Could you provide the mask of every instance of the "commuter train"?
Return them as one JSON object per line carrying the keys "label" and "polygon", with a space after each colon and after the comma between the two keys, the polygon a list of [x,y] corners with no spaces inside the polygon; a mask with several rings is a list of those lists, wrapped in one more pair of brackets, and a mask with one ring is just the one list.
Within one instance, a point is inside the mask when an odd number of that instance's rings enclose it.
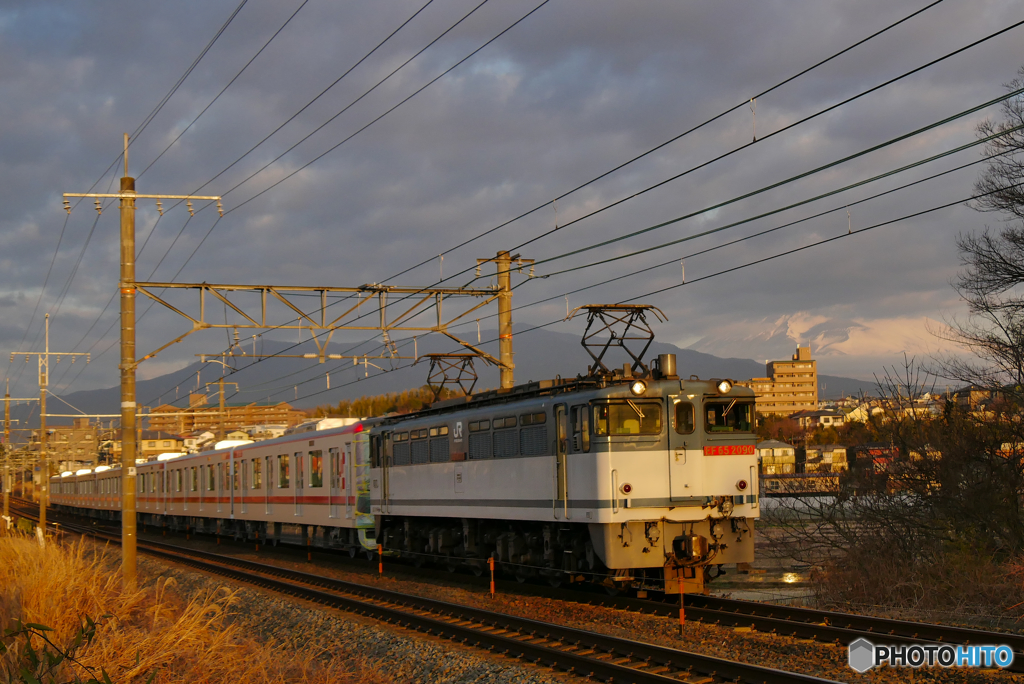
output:
{"label": "commuter train", "polygon": [[[631,588],[672,592],[702,592],[715,567],[753,561],[754,525],[759,509],[753,391],[726,380],[679,379],[673,355],[662,355],[650,373],[635,378],[628,369],[600,376],[538,382],[436,403],[418,412],[364,421],[342,428],[294,434],[271,440],[137,464],[139,523],[221,534],[273,543],[298,530],[311,544],[372,553],[381,544],[386,554],[482,572],[491,556],[499,569],[523,581],[538,576],[556,584],[563,581],[595,581],[612,590]],[[119,468],[99,469],[54,477],[50,501],[58,507],[112,519],[119,518]]]}

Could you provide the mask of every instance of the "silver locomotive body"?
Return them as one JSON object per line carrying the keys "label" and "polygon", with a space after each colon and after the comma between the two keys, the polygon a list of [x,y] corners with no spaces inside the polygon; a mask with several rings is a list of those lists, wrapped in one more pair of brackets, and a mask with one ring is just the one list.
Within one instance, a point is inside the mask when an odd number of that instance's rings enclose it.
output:
{"label": "silver locomotive body", "polygon": [[625,377],[536,383],[444,403],[415,414],[389,419],[371,429],[371,511],[377,519],[377,541],[392,552],[481,568],[489,555],[520,578],[539,575],[557,582],[567,578],[675,592],[702,592],[710,566],[753,561],[754,521],[759,515],[753,392],[726,381],[681,380],[671,376],[651,381]]}

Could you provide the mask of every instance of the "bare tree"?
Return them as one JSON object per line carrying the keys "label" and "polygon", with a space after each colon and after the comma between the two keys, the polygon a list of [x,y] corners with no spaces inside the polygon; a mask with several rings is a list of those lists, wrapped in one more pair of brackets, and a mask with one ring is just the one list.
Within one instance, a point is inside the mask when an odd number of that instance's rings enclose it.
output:
{"label": "bare tree", "polygon": [[[997,231],[987,228],[980,233],[961,234],[957,240],[962,269],[952,285],[968,306],[967,319],[951,318],[945,330],[935,331],[938,336],[968,349],[975,358],[971,359],[949,355],[938,359],[937,374],[966,383],[994,389],[1005,388],[1015,393],[1018,386],[1024,385],[1024,296],[1021,291],[1024,280],[1024,96],[1017,95],[1003,102],[999,121],[987,120],[977,127],[979,137],[995,136],[986,145],[985,153],[990,159],[975,186],[975,194],[982,196],[970,205],[979,211],[1008,214],[1006,225]],[[1024,66],[1018,78],[1005,86],[1012,91],[1024,89]]]}

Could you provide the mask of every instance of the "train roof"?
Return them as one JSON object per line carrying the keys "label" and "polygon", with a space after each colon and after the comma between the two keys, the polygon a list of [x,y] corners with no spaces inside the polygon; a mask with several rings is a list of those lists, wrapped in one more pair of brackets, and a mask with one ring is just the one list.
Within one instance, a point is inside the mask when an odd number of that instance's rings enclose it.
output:
{"label": "train roof", "polygon": [[[678,381],[681,389],[687,384],[702,384],[713,388],[724,379],[720,378],[701,379],[693,375],[685,381],[677,376],[666,376],[656,379],[649,376],[627,376],[617,369],[613,374],[598,376],[579,376],[569,379],[558,377],[552,380],[533,381],[505,389],[492,389],[473,395],[436,402],[421,410],[404,414],[388,416],[382,419],[383,424],[395,424],[403,421],[502,404],[547,396],[553,396],[578,391],[627,388],[632,382],[641,379],[647,382]],[[731,387],[730,391],[739,390],[736,394],[754,396],[753,390],[737,385],[735,381],[728,379]]]}

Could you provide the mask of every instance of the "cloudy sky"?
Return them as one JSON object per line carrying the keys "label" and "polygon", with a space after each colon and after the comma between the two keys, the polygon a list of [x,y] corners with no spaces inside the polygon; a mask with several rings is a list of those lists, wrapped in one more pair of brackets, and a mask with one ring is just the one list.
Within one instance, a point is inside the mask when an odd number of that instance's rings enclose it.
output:
{"label": "cloudy sky", "polygon": [[[776,211],[972,142],[978,121],[1000,115],[992,106],[817,173],[740,200],[745,195],[920,129],[1001,96],[1024,60],[1019,27],[783,132],[776,131],[1023,20],[1024,4],[1010,0],[945,0],[849,52],[750,102],[752,97],[929,4],[923,0],[656,1],[548,0],[451,0],[336,3],[319,0],[195,2],[8,2],[0,13],[0,351],[40,350],[44,312],[51,313],[51,349],[93,353],[89,368],[54,366],[50,380],[61,393],[117,384],[118,211],[109,205],[99,217],[88,200],[64,214],[61,193],[117,190],[123,132],[134,133],[129,162],[139,192],[222,194],[226,215],[175,207],[159,218],[152,201],[140,201],[138,280],[355,286],[371,282],[428,286],[506,248],[543,262],[515,294],[516,312],[517,328],[551,322],[566,314],[566,293],[659,264],[663,266],[569,295],[567,305],[631,300],[658,305],[670,319],[657,327],[659,339],[722,356],[784,359],[798,342],[811,342],[824,373],[866,378],[907,353],[924,356],[942,349],[929,330],[961,310],[949,283],[958,269],[955,235],[1001,221],[960,204],[706,280],[701,277],[970,196],[980,163],[871,200],[872,196],[981,159],[978,146],[798,207]],[[212,331],[194,336],[139,368],[142,378],[168,372],[227,346],[226,334]],[[179,318],[158,306],[139,320],[139,352],[153,350],[188,329]],[[35,368],[20,361],[6,369],[15,397],[35,394]],[[563,198],[566,192],[730,109],[716,121]],[[336,353],[370,339],[360,350],[378,354],[372,333],[348,333],[331,342]],[[691,218],[567,257],[568,253],[693,213]],[[674,245],[659,245],[771,212],[777,213]],[[396,109],[398,104],[508,28],[501,36]],[[536,208],[540,209],[457,250],[454,246]],[[553,273],[649,248],[646,253],[557,275]],[[679,178],[582,220],[571,222],[681,174]],[[724,243],[786,224],[779,230],[726,247]],[[682,281],[681,258],[689,285],[647,296]],[[551,329],[579,333],[580,319]],[[572,223],[554,234],[517,248],[543,232]],[[354,69],[355,65],[408,19],[408,23]],[[445,284],[469,284],[472,271]],[[475,339],[475,323],[460,330]]]}

